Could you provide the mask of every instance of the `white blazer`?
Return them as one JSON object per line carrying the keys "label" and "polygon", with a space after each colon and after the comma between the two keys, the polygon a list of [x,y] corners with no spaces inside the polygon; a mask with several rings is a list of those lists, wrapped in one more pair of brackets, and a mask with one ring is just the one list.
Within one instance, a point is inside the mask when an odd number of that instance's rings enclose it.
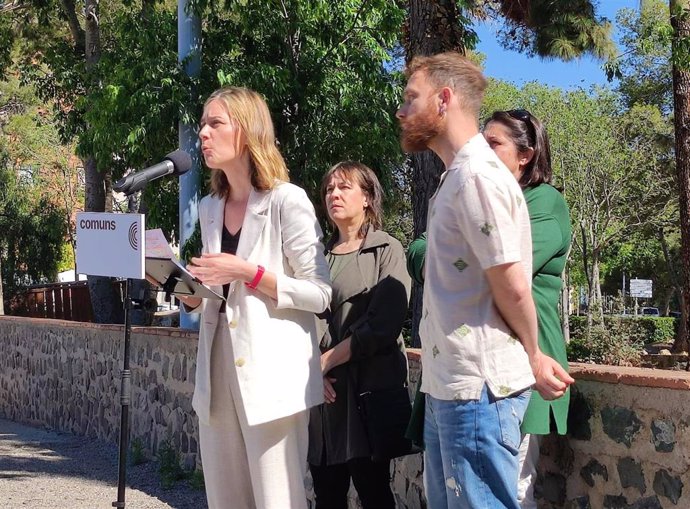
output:
{"label": "white blazer", "polygon": [[[277,276],[277,301],[248,287],[240,281],[231,282],[225,314],[218,315],[221,301],[205,299],[195,311],[202,313],[197,360],[193,406],[202,423],[208,423],[210,418],[211,388],[210,359],[214,334],[220,316],[227,320],[235,359],[227,359],[227,367],[236,371],[241,391],[241,401],[250,425],[259,424],[297,413],[323,402],[323,389],[315,314],[326,310],[331,298],[329,268],[323,254],[322,232],[315,216],[314,208],[303,189],[288,183],[280,183],[270,191],[251,190],[236,253],[240,258],[263,266]],[[201,200],[199,208],[203,253],[220,253],[225,200],[208,195]],[[214,290],[222,295],[222,286],[210,286]]]}

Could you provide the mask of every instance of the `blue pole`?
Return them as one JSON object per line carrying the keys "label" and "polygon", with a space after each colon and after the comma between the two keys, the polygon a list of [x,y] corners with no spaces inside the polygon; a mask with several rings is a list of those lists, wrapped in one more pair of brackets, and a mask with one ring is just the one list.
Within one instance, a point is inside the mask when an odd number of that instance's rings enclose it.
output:
{"label": "blue pole", "polygon": [[[186,124],[181,121],[179,125],[179,147],[191,155],[193,163],[191,170],[179,177],[179,214],[180,248],[193,233],[198,219],[197,207],[200,195],[200,154],[198,140],[197,125]],[[198,77],[200,73],[201,61],[201,19],[190,9],[190,0],[178,0],[178,61],[185,62],[184,69],[189,77]],[[180,308],[180,327],[190,329],[198,330],[199,326],[198,315],[189,315]]]}

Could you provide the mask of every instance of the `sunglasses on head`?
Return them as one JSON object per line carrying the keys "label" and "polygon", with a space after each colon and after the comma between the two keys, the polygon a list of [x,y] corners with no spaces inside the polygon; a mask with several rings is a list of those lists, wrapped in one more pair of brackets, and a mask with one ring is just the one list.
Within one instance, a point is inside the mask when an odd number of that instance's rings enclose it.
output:
{"label": "sunglasses on head", "polygon": [[529,136],[532,140],[531,144],[534,143],[534,139],[536,136],[536,131],[531,115],[527,110],[523,109],[514,109],[506,111],[509,116],[524,123],[527,128],[527,132]]}
{"label": "sunglasses on head", "polygon": [[531,123],[531,115],[527,110],[523,109],[512,109],[505,112],[511,117],[526,123]]}

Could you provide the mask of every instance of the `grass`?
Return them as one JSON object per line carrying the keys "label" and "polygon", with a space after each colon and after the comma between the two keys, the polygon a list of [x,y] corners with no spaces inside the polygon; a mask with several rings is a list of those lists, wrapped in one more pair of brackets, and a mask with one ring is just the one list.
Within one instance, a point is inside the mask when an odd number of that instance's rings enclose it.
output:
{"label": "grass", "polygon": [[204,479],[202,470],[186,470],[181,465],[181,456],[179,452],[173,445],[169,438],[161,443],[158,451],[159,471],[162,486],[167,489],[172,488],[177,482],[186,480],[191,488],[195,490],[204,490]]}

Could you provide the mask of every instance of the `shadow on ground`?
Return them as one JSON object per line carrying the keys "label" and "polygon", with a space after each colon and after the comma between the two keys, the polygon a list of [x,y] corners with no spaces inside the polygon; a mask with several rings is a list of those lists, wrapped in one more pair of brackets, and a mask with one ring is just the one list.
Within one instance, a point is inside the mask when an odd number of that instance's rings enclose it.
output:
{"label": "shadow on ground", "polygon": [[[43,507],[39,504],[47,497],[55,503],[82,499],[86,505],[81,506],[71,503],[70,507],[77,508],[111,507],[111,503],[117,498],[118,449],[116,445],[93,439],[35,428],[0,419],[0,480],[0,499],[11,502],[6,507]],[[150,461],[136,466],[127,465],[127,489],[125,495],[126,506],[141,509],[203,509],[207,507],[204,490],[193,490],[184,480],[167,490],[161,484],[157,461]]]}

